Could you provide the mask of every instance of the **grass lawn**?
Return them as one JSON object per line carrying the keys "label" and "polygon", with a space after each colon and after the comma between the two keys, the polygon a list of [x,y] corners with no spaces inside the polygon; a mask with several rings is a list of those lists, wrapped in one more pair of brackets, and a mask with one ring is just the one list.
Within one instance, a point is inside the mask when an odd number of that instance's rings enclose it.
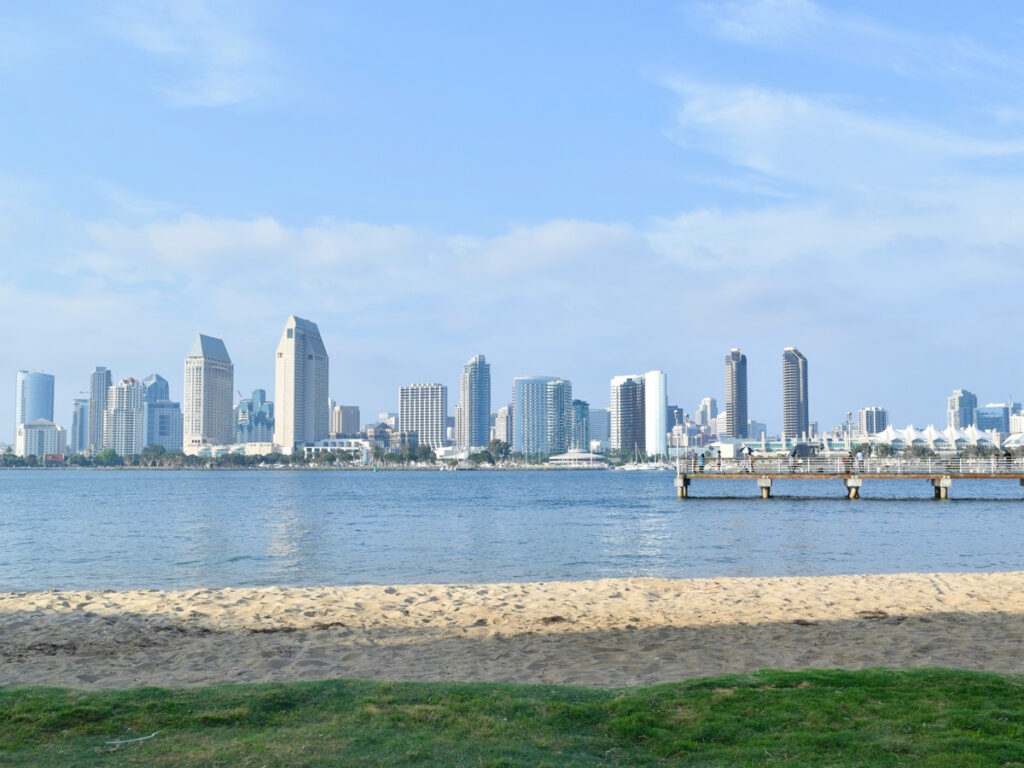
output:
{"label": "grass lawn", "polygon": [[[218,686],[199,689],[141,689],[84,693],[60,688],[0,688],[0,766],[419,766],[756,765],[805,766],[1024,766],[1024,681],[1023,677],[936,669],[874,671],[757,672],[641,688],[607,689],[508,684],[386,683],[341,680],[307,683]],[[146,736],[158,730],[153,738],[116,746],[104,742]]]}

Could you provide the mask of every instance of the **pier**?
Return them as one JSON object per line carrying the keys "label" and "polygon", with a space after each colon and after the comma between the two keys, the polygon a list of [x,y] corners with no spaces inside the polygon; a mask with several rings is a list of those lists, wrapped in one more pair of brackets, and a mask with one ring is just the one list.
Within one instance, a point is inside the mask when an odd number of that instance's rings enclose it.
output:
{"label": "pier", "polygon": [[1024,459],[989,458],[963,459],[959,457],[920,459],[825,457],[705,458],[704,463],[690,457],[678,460],[675,485],[679,499],[688,498],[690,485],[696,480],[755,480],[762,499],[770,499],[774,481],[783,480],[842,480],[848,499],[858,499],[865,480],[880,479],[895,480],[926,480],[930,482],[936,499],[946,500],[955,479],[1016,480],[1024,487]]}

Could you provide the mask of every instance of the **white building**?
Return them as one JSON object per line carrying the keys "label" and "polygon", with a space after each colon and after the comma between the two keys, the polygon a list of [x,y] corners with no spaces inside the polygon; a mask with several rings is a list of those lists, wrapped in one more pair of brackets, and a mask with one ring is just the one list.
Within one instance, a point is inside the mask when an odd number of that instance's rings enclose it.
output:
{"label": "white building", "polygon": [[717,400],[712,397],[706,397],[701,400],[695,420],[698,425],[710,427],[714,432],[714,421],[718,415]]}
{"label": "white building", "polygon": [[506,443],[512,446],[512,430],[513,422],[512,413],[513,407],[511,403],[498,409],[495,419],[495,423],[491,433],[491,439],[496,439]]}
{"label": "white building", "polygon": [[399,409],[398,422],[404,432],[416,432],[419,445],[427,445],[435,449],[444,446],[447,423],[447,389],[444,385],[436,383],[425,383],[401,387],[399,395]]}
{"label": "white building", "polygon": [[235,440],[235,429],[233,407],[234,387],[233,366],[223,340],[198,333],[185,361],[184,403],[183,416],[183,452],[194,453],[202,446],[233,444]]}
{"label": "white building", "polygon": [[103,449],[112,450],[123,456],[140,454],[145,446],[146,422],[144,404],[145,390],[141,382],[133,378],[129,377],[108,389],[107,407],[103,414]]}
{"label": "white building", "polygon": [[35,456],[41,459],[48,454],[64,454],[66,445],[65,429],[49,420],[38,419],[26,423],[18,424],[16,431],[14,451],[17,456]]}
{"label": "white building", "polygon": [[886,429],[889,423],[888,413],[886,409],[875,406],[860,409],[858,413],[858,436],[865,437],[881,432]]}
{"label": "white building", "polygon": [[664,372],[657,370],[644,373],[645,391],[645,451],[648,456],[667,456],[667,438],[668,428],[666,376]]}
{"label": "white building", "polygon": [[312,322],[292,315],[288,318],[276,351],[275,372],[275,422],[274,443],[287,453],[297,446],[309,445],[328,438],[330,432],[329,375],[329,359],[317,325]]}

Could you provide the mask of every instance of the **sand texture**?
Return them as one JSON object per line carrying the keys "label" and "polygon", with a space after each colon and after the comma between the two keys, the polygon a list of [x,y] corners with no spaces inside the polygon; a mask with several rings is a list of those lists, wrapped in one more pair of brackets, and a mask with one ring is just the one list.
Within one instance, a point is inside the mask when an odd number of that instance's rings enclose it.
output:
{"label": "sand texture", "polygon": [[764,668],[781,669],[934,665],[1024,674],[1024,572],[985,574],[911,574],[785,578],[639,579],[480,585],[423,585],[343,587],[0,593],[0,685],[40,684],[90,688],[148,685],[174,686],[347,677],[401,680],[511,681],[612,686],[647,684]]}

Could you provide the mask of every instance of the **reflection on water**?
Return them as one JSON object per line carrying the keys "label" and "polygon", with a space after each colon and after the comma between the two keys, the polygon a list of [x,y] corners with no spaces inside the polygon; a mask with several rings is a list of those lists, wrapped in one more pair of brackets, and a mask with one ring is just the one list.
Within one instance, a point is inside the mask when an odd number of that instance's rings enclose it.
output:
{"label": "reflection on water", "polygon": [[584,579],[621,576],[692,577],[960,570],[1021,570],[1024,538],[1022,490],[1014,483],[956,482],[950,502],[934,502],[929,485],[895,481],[865,482],[862,500],[850,502],[823,480],[778,482],[770,501],[760,501],[753,483],[738,481],[695,482],[690,500],[676,500],[670,473],[563,472],[473,473],[58,471],[0,471],[0,589],[172,587],[437,582],[479,582]]}

